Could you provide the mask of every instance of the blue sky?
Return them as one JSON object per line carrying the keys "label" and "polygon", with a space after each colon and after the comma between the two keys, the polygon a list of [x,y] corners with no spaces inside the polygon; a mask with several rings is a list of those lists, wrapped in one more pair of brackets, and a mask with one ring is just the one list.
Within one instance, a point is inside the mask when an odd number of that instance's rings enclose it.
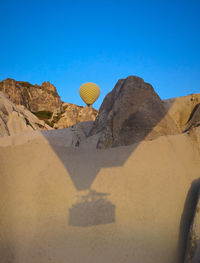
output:
{"label": "blue sky", "polygon": [[166,0],[108,1],[86,1],[59,1],[42,1],[33,0],[19,1],[0,0],[0,80],[7,78],[28,81],[34,84],[40,84],[44,81],[49,81],[55,85],[60,96],[63,101],[84,105],[78,94],[79,86],[85,82],[94,82],[98,84],[101,90],[101,95],[93,107],[98,108],[106,94],[112,90],[118,79],[133,75],[139,76],[152,85],[162,99],[196,93],[200,93],[200,0],[170,0]]}

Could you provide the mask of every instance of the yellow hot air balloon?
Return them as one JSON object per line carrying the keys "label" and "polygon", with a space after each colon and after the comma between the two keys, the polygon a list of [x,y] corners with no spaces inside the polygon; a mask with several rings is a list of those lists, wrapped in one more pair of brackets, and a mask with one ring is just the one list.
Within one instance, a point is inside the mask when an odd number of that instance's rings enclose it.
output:
{"label": "yellow hot air balloon", "polygon": [[88,106],[93,104],[98,98],[100,94],[100,89],[97,84],[89,82],[87,83],[82,84],[79,90],[80,97],[82,98],[82,99]]}

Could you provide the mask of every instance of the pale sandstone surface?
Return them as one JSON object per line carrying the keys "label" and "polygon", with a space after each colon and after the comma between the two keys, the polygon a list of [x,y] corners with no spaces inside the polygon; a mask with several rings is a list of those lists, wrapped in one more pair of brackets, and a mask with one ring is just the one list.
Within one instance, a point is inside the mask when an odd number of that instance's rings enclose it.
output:
{"label": "pale sandstone surface", "polygon": [[[52,130],[34,130],[36,131],[30,130],[26,130],[22,132],[9,136],[0,137],[0,147],[14,146],[21,145],[34,140],[38,143],[42,142],[45,143],[51,142],[51,145],[55,145],[59,146],[68,147],[73,146],[71,147],[76,147],[80,145],[80,143],[86,144],[86,148],[87,146],[87,141],[86,139],[89,132],[92,126],[93,122],[82,122],[73,126],[73,127],[55,130],[51,129]],[[46,140],[43,139],[45,138]]]}
{"label": "pale sandstone surface", "polygon": [[193,111],[196,105],[198,105],[200,102],[200,94],[192,94],[190,95],[185,96],[174,98],[173,98],[163,101],[164,102],[163,104],[166,109],[171,116],[175,121],[182,131],[183,131],[188,127],[186,126],[191,114]]}
{"label": "pale sandstone surface", "polygon": [[[45,263],[49,262],[70,263],[78,262],[93,263],[111,262],[122,263],[183,263],[183,255],[179,257],[178,248],[185,248],[188,228],[185,221],[193,204],[189,202],[189,209],[186,205],[188,191],[199,177],[200,166],[199,157],[199,147],[194,138],[188,133],[170,136],[162,136],[152,141],[144,141],[138,144],[102,150],[95,149],[98,138],[94,136],[89,137],[86,144],[82,143],[77,147],[55,143],[55,136],[51,134],[58,131],[49,131],[49,137],[42,136],[39,140],[31,139],[25,143],[24,142],[12,144],[0,148],[0,174],[1,178],[0,191],[0,251],[2,263]],[[76,202],[77,196],[85,193],[91,188],[98,193],[106,193],[110,194],[106,199],[115,206],[115,221],[108,224],[96,224],[86,227],[69,225],[70,210]],[[70,138],[69,131],[64,131],[59,140],[66,140]],[[199,128],[195,128],[195,135],[199,134]]]}
{"label": "pale sandstone surface", "polygon": [[16,105],[9,100],[7,96],[4,93],[0,92],[0,136],[6,136],[15,134],[20,133],[24,131],[28,131],[40,129],[48,130],[51,129],[44,121],[40,120],[33,114],[22,105]]}
{"label": "pale sandstone surface", "polygon": [[[150,84],[144,82],[141,78],[132,76],[118,82],[113,91],[106,96],[97,119],[93,126],[93,121],[97,113],[93,109],[80,107],[74,104],[62,103],[60,112],[55,108],[51,120],[57,120],[58,128],[73,126],[65,129],[45,131],[35,131],[37,117],[21,105],[15,106],[0,92],[0,133],[11,136],[0,137],[0,258],[2,263],[45,263],[49,262],[86,263],[94,262],[139,263],[183,263],[189,234],[189,241],[186,256],[192,254],[195,261],[186,261],[196,263],[199,259],[199,234],[198,213],[193,217],[200,187],[200,132],[199,93],[162,102]],[[48,95],[55,92],[55,87],[49,83],[43,83],[41,87],[37,85],[36,89],[47,90]],[[17,82],[17,88],[27,85],[34,86],[29,83]],[[95,148],[99,148],[120,147],[101,150]],[[195,239],[198,247],[192,247]],[[185,134],[176,134],[186,130]],[[128,146],[121,145],[133,144]]]}

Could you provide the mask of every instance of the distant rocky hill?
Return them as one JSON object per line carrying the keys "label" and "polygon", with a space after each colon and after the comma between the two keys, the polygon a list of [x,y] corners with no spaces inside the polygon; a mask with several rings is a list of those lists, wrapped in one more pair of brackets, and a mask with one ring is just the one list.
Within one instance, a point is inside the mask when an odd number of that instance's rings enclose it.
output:
{"label": "distant rocky hill", "polygon": [[4,92],[4,93],[8,94],[10,100],[17,105],[23,105],[29,110],[32,112],[44,111],[44,110],[53,112],[54,111],[61,112],[62,110],[62,103],[60,97],[57,92],[55,86],[48,82],[43,82],[41,86],[35,84],[35,85],[28,83],[30,82],[20,81],[16,81],[12,79],[7,78],[7,79],[0,82],[0,91]]}
{"label": "distant rocky hill", "polygon": [[[98,111],[92,108],[84,107],[73,104],[62,102],[54,85],[48,82],[43,82],[41,86],[36,84],[34,85],[28,82],[22,81],[16,81],[9,78],[0,82],[0,90],[1,94],[0,99],[0,132],[1,136],[6,135],[14,134],[14,130],[16,129],[16,133],[19,131],[23,131],[27,129],[48,129],[53,128],[57,129],[66,128],[74,125],[79,122],[88,121],[94,121],[97,115]],[[9,126],[8,128],[7,123],[13,123],[14,114],[18,116],[18,124],[14,125],[11,133]],[[26,120],[30,125],[22,124]],[[6,114],[4,108],[7,107]]]}

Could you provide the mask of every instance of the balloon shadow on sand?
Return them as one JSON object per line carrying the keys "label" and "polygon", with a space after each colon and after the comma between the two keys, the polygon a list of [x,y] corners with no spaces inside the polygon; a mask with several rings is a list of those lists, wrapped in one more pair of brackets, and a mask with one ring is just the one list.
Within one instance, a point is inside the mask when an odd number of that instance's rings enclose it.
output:
{"label": "balloon shadow on sand", "polygon": [[[90,192],[85,196],[81,196],[77,202],[69,210],[69,215],[68,224],[72,226],[82,226],[82,227],[101,224],[111,223],[115,221],[115,205],[102,196],[102,193],[98,193],[89,191],[97,175],[102,168],[117,167],[123,166],[128,159],[138,146],[142,140],[144,140],[151,132],[158,123],[164,118],[167,113],[166,109],[159,112],[161,106],[158,104],[158,110],[156,104],[151,105],[151,102],[148,103],[151,112],[152,108],[156,113],[153,119],[148,119],[147,123],[142,122],[138,129],[135,125],[135,120],[138,124],[138,116],[143,117],[140,113],[140,109],[138,105],[138,113],[131,115],[129,119],[126,122],[126,126],[128,131],[127,136],[133,136],[131,132],[136,130],[141,131],[140,142],[137,142],[131,145],[106,149],[96,149],[95,147],[91,148],[89,144],[87,147],[82,147],[81,145],[77,145],[77,147],[67,147],[54,143],[53,137],[45,136],[49,132],[42,132],[44,136],[66,169],[77,191],[81,191],[86,190]],[[90,145],[90,143],[91,137],[86,139]],[[59,130],[55,132],[59,132]]]}
{"label": "balloon shadow on sand", "polygon": [[78,198],[77,202],[69,209],[69,225],[74,226],[79,226],[84,227],[103,224],[107,224],[115,222],[115,205],[112,204],[106,197],[110,194],[104,193],[98,193],[94,190],[90,190],[88,194],[84,195],[81,195],[77,196]]}
{"label": "balloon shadow on sand", "polygon": [[100,170],[103,168],[109,167],[122,166],[129,157],[134,150],[139,144],[135,144],[130,146],[106,150],[99,150],[95,149],[91,151],[91,150],[75,148],[62,147],[54,145],[53,148],[56,153],[63,164],[66,168],[68,172],[75,187],[79,191],[88,190],[91,186]]}

